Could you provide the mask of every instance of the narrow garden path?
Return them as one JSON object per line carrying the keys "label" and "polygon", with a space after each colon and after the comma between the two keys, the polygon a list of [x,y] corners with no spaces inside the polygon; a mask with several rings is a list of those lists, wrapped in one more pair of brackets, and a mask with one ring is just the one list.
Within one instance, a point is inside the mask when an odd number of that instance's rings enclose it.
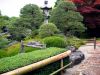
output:
{"label": "narrow garden path", "polygon": [[88,43],[85,45],[80,47],[79,50],[83,52],[85,56],[85,59],[79,64],[71,68],[67,69],[66,68],[66,73],[63,75],[100,75],[100,43],[97,43],[96,49],[94,51],[93,43]]}

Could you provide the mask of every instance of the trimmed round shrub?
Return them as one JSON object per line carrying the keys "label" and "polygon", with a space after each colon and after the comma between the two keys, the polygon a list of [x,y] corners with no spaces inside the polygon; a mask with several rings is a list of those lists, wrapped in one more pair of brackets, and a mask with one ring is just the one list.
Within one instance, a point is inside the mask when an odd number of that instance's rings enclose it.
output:
{"label": "trimmed round shrub", "polygon": [[49,37],[47,37],[43,39],[43,41],[46,45],[48,47],[56,47],[65,48],[66,46],[66,40],[65,42],[64,38],[53,36]]}
{"label": "trimmed round shrub", "polygon": [[43,38],[46,37],[52,36],[57,33],[59,32],[59,31],[56,26],[56,25],[52,23],[47,23],[49,24],[44,24],[40,26],[39,31],[39,36]]}

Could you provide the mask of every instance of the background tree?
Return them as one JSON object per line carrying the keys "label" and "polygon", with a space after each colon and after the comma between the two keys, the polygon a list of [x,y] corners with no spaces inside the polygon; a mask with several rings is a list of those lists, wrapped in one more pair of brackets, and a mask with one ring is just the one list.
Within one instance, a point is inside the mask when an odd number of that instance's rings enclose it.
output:
{"label": "background tree", "polygon": [[62,1],[56,6],[58,7],[54,8],[51,14],[51,16],[50,21],[54,23],[65,35],[68,34],[76,35],[74,34],[78,33],[77,34],[81,33],[85,31],[85,27],[84,26],[81,22],[83,21],[83,17],[79,14],[81,13],[75,11],[76,9],[75,5],[71,2],[68,2]]}
{"label": "background tree", "polygon": [[91,37],[95,37],[93,36],[98,37],[100,37],[100,0],[72,0],[70,1],[74,2],[77,8],[77,12],[78,10],[81,14],[82,16],[83,14],[84,20],[83,22],[87,28],[87,30],[86,34]]}
{"label": "background tree", "polygon": [[[21,18],[18,18],[12,17],[10,21],[9,22],[9,31],[11,35],[9,38],[13,40],[21,41],[22,40],[26,37],[29,37],[31,35],[32,31],[33,30],[29,29],[27,25],[28,25],[26,21],[25,23]],[[27,26],[27,27],[26,28],[26,26]]]}
{"label": "background tree", "polygon": [[24,6],[20,11],[20,17],[18,18],[12,18],[10,22],[13,23],[13,26],[10,30],[11,35],[11,39],[18,40],[19,41],[25,38],[25,37],[34,36],[35,35],[37,30],[43,21],[43,15],[40,9],[37,5],[32,4],[28,4]]}
{"label": "background tree", "polygon": [[9,21],[9,17],[7,16],[2,16],[1,14],[0,19],[0,27],[8,25],[7,24],[8,19]]}
{"label": "background tree", "polygon": [[12,29],[11,27],[9,31],[11,36],[8,37],[9,39],[14,40],[20,41],[27,37],[31,35],[31,30],[27,28],[22,27],[18,27],[17,29],[17,27],[13,27]]}
{"label": "background tree", "polygon": [[3,32],[4,30],[4,28],[6,28],[8,24],[8,22],[10,18],[7,16],[0,15],[0,32]]}
{"label": "background tree", "polygon": [[[21,12],[20,17],[22,18],[20,18],[23,23],[23,27],[24,26],[32,30],[39,28],[39,27],[43,21],[43,15],[40,9],[37,5],[32,4],[28,4],[26,5],[21,9],[20,14]],[[20,23],[20,25],[21,25],[21,24]]]}
{"label": "background tree", "polygon": [[63,0],[57,0],[55,3],[55,8],[61,1],[65,1]]}
{"label": "background tree", "polygon": [[17,20],[20,18],[17,17],[10,17],[8,21],[7,19],[7,26],[8,28],[12,28]]}

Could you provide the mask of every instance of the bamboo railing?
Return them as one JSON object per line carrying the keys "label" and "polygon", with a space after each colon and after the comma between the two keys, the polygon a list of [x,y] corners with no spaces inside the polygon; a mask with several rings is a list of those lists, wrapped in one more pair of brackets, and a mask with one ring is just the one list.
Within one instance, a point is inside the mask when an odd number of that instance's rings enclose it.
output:
{"label": "bamboo railing", "polygon": [[65,52],[57,55],[44,60],[40,61],[39,62],[28,65],[14,70],[6,73],[0,74],[3,75],[19,75],[24,74],[31,71],[38,69],[51,63],[53,63],[66,57],[70,55],[71,53],[71,51],[69,50]]}

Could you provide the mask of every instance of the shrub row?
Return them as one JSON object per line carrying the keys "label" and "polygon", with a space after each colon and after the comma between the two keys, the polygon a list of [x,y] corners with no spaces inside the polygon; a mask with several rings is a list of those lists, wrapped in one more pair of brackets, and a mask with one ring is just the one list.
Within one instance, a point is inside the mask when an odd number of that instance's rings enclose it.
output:
{"label": "shrub row", "polygon": [[66,42],[68,46],[70,45],[71,46],[75,46],[77,48],[81,47],[80,46],[85,44],[86,43],[82,40],[76,37],[67,37]]}
{"label": "shrub row", "polygon": [[50,57],[56,55],[65,51],[67,50],[60,48],[46,48],[48,49],[39,50],[27,53],[23,53],[10,57],[8,57],[0,59],[0,66],[1,64],[0,69],[0,73],[1,73],[13,70],[20,67],[30,64],[34,63],[39,61]]}
{"label": "shrub row", "polygon": [[[50,36],[52,37],[47,37],[42,40],[43,39],[36,39],[39,41],[44,42],[47,46],[48,47],[55,47],[64,48],[71,45],[72,46],[76,46],[74,47],[78,48],[82,45],[86,43],[82,40],[75,37],[70,37],[64,38],[64,36],[59,37],[61,36]],[[20,44],[18,43],[19,44],[15,44],[6,48],[0,49],[0,58],[11,56],[18,54],[20,49]],[[29,52],[37,50],[39,50],[39,48],[26,47],[24,48],[25,52]],[[31,39],[31,41],[32,41],[32,40]]]}
{"label": "shrub row", "polygon": [[76,37],[67,37],[67,38],[56,36],[50,36],[52,37],[47,37],[43,39],[43,41],[47,46],[48,47],[57,47],[64,48],[68,46],[76,46],[74,47],[78,48],[82,45],[86,43],[82,40]]}
{"label": "shrub row", "polygon": [[66,39],[60,37],[54,36],[49,37],[44,38],[44,40],[43,40],[47,47],[56,47],[65,48],[66,46],[66,40],[65,42]]}
{"label": "shrub row", "polygon": [[[61,68],[61,60],[60,60],[58,61],[57,61],[53,63],[47,65],[39,69],[29,72],[23,75],[49,75],[55,71]],[[64,66],[68,64],[70,62],[68,57],[67,57],[63,59],[64,65]],[[61,73],[59,72],[56,74],[54,75],[61,75]]]}

